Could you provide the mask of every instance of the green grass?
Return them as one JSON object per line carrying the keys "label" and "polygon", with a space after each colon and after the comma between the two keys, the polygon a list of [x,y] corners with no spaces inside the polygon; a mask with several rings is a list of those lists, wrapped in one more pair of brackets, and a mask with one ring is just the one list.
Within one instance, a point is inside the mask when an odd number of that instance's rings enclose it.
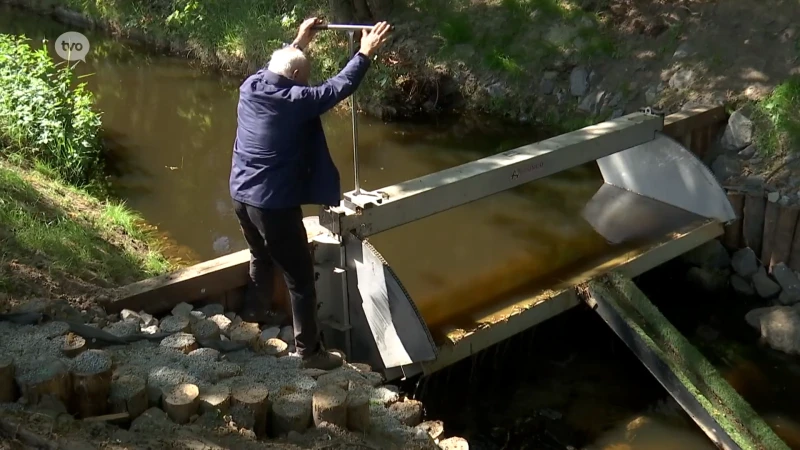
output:
{"label": "green grass", "polygon": [[754,105],[756,126],[755,127],[755,139],[759,152],[767,155],[800,152],[800,76],[795,75],[776,87],[771,94]]}
{"label": "green grass", "polygon": [[[173,266],[160,252],[158,241],[152,233],[143,228],[139,217],[122,204],[110,201],[99,201],[84,191],[51,179],[36,171],[22,169],[12,164],[0,161],[0,246],[2,253],[0,260],[0,290],[15,295],[25,296],[41,287],[43,279],[68,286],[79,282],[100,286],[116,286],[169,271]],[[13,268],[26,267],[23,271]]]}

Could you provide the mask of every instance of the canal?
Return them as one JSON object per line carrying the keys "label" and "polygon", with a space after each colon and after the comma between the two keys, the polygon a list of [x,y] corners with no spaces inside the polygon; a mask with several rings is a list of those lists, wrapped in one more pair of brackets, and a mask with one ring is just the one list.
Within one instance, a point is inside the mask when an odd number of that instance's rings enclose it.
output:
{"label": "canal", "polygon": [[[591,312],[578,309],[498,346],[480,360],[466,361],[413,387],[429,407],[428,415],[444,420],[450,433],[469,436],[474,449],[563,449],[585,445],[587,449],[697,449],[714,448],[616,337]],[[205,260],[246,248],[231,208],[227,184],[236,118],[237,87],[241,79],[205,72],[185,59],[150,54],[134,45],[86,32],[92,46],[86,62],[76,66],[96,96],[98,107],[102,112],[113,186],[118,195],[175,243],[172,253],[189,261]],[[515,289],[532,278],[547,279],[564,267],[607,250],[609,246],[578,214],[603,181],[595,165],[591,164],[386,232],[371,241],[391,264],[430,323]],[[536,129],[455,124],[385,124],[366,117],[360,117],[361,185],[373,190],[548,137]],[[323,120],[333,158],[340,170],[344,191],[353,188],[352,136],[348,114],[330,113]],[[0,32],[26,35],[38,46],[44,37],[52,40],[70,28],[52,20],[0,6]],[[758,383],[757,398],[776,398],[782,395],[762,386],[762,372],[742,382],[743,391]],[[752,346],[754,338],[741,331],[735,338]],[[765,402],[767,412],[782,412],[784,406]],[[686,324],[689,335],[698,324]],[[308,207],[307,216],[317,211]]]}

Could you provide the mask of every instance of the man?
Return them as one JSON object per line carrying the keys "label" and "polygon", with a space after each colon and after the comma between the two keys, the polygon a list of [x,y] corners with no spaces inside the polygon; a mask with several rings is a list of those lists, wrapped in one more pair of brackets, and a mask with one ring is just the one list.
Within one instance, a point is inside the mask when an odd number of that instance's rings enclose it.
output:
{"label": "man", "polygon": [[240,87],[238,110],[238,126],[233,151],[230,189],[235,211],[251,253],[249,287],[241,315],[246,321],[277,324],[275,313],[269,313],[275,264],[281,268],[290,294],[296,347],[305,367],[329,370],[343,365],[342,358],[324,349],[320,341],[313,265],[302,220],[301,204],[338,205],[341,196],[339,174],[330,156],[320,117],[354,92],[365,76],[372,56],[386,41],[390,26],[384,22],[378,23],[371,31],[362,33],[360,50],[350,60],[340,73],[316,87],[308,86],[311,65],[303,52],[314,37],[313,26],[322,22],[312,17],[301,24],[297,37],[292,44],[274,53],[267,67],[248,77]]}

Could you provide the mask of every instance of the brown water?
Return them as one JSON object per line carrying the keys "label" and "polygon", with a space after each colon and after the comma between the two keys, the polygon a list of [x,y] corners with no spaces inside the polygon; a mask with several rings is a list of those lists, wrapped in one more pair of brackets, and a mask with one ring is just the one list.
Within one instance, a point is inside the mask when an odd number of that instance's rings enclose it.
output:
{"label": "brown water", "polygon": [[[231,207],[227,185],[235,121],[238,80],[202,72],[183,59],[149,55],[133,47],[86,32],[93,46],[86,63],[76,67],[84,75],[96,97],[112,153],[114,187],[128,204],[177,243],[177,253],[195,261],[212,258],[245,248]],[[587,255],[596,255],[608,249],[606,244],[577,213],[602,183],[595,166],[589,165],[389,231],[371,239],[387,259],[431,322],[443,320],[449,305],[467,306],[516,287],[519,273],[546,275]],[[583,352],[580,360],[597,379],[585,379],[579,394],[584,400],[571,406],[570,423],[584,424],[586,440],[598,439],[596,449],[708,448],[699,431],[684,420],[677,425],[658,419],[637,420],[632,433],[630,424],[645,407],[665,395],[643,370],[630,369],[630,353]],[[390,125],[360,118],[361,186],[372,190],[446,168],[543,138],[533,129],[467,129],[449,125]],[[323,119],[331,150],[341,173],[345,192],[353,186],[352,151],[349,116],[330,114]],[[45,37],[53,39],[69,28],[43,18],[0,7],[0,32],[24,33],[36,43]],[[536,403],[563,374],[538,370],[543,377],[536,384],[523,380],[509,386],[518,402]],[[595,394],[609,391],[624,393],[634,382],[649,383],[648,395],[615,397]],[[444,419],[457,425],[460,411],[452,411]],[[598,416],[603,424],[618,424],[622,428],[594,427]],[[470,402],[474,406],[490,401],[486,397]],[[524,409],[515,416],[524,419]]]}

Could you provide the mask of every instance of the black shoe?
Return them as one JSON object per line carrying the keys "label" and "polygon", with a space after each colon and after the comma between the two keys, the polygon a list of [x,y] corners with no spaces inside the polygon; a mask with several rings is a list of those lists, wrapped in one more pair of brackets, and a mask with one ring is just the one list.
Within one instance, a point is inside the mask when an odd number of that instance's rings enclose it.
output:
{"label": "black shoe", "polygon": [[239,314],[243,321],[248,322],[257,323],[269,327],[280,327],[288,316],[284,313],[269,311],[255,311],[243,310]]}

